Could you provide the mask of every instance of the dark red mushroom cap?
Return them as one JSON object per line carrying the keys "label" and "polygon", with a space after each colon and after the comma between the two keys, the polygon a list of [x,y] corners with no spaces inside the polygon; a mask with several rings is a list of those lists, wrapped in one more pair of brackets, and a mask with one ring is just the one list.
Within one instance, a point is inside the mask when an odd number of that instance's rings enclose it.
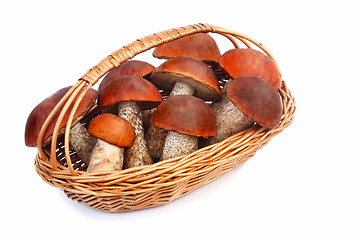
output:
{"label": "dark red mushroom cap", "polygon": [[214,136],[216,133],[216,125],[214,116],[208,104],[203,101],[203,100],[193,96],[187,95],[178,95],[170,97],[158,106],[158,107],[153,114],[150,120],[151,124],[157,127],[178,132],[183,134],[200,137],[205,137]]}
{"label": "dark red mushroom cap", "polygon": [[162,97],[160,93],[156,87],[151,83],[144,78],[128,75],[127,76],[123,76],[113,80],[107,84],[105,88],[99,93],[98,102],[98,107],[101,109],[108,107],[114,106],[121,102],[137,102],[142,110],[149,109],[153,108],[159,105],[162,101]]}
{"label": "dark red mushroom cap", "polygon": [[115,145],[119,147],[128,147],[132,146],[136,138],[135,130],[131,124],[125,119],[113,114],[104,113],[99,115],[92,120],[89,125],[88,130],[89,134],[110,144]]}
{"label": "dark red mushroom cap", "polygon": [[190,85],[196,89],[194,95],[199,97],[205,100],[211,100],[216,101],[220,100],[222,95],[217,78],[214,72],[204,63],[198,60],[186,57],[176,57],[168,60],[162,64],[153,71],[151,75],[151,81],[156,85],[160,86],[164,88],[171,89],[177,81],[186,83]]}
{"label": "dark red mushroom cap", "polygon": [[277,90],[281,83],[280,74],[278,69],[274,61],[268,56],[262,52],[252,49],[243,48],[239,49],[233,49],[228,51],[223,54],[219,61],[220,66],[226,71],[231,78],[248,77],[255,77],[263,79],[269,83]]}
{"label": "dark red mushroom cap", "polygon": [[221,54],[217,45],[213,38],[209,35],[205,33],[199,33],[191,35],[160,45],[154,49],[153,56],[162,59],[167,59],[177,57],[188,57],[203,61],[207,63],[214,62],[218,62]]}
{"label": "dark red mushroom cap", "polygon": [[101,82],[99,86],[98,91],[101,92],[108,82],[121,76],[132,75],[140,77],[148,76],[155,67],[152,65],[146,62],[138,60],[130,60],[120,64],[120,66],[116,68],[111,70],[104,78]]}
{"label": "dark red mushroom cap", "polygon": [[228,82],[226,89],[227,95],[232,102],[247,116],[251,118],[256,122],[262,126],[268,128],[272,128],[276,127],[279,123],[281,119],[282,113],[282,106],[280,98],[278,92],[268,83],[262,79],[253,77],[240,77],[232,80]]}
{"label": "dark red mushroom cap", "polygon": [[[26,146],[33,147],[37,145],[37,139],[43,124],[48,116],[52,110],[56,105],[69,90],[72,87],[70,86],[59,90],[44,100],[34,108],[28,117],[25,129],[25,142]],[[90,108],[94,106],[95,102],[98,92],[93,89],[89,89],[82,100],[74,116],[74,120],[73,125],[79,121],[80,121],[83,116],[87,114]],[[58,117],[61,111],[61,107],[58,112],[54,116],[51,121],[44,135],[43,140],[43,145],[47,145],[50,141]],[[71,104],[60,125],[60,129],[59,134],[63,133],[69,117],[71,110],[76,99]]]}

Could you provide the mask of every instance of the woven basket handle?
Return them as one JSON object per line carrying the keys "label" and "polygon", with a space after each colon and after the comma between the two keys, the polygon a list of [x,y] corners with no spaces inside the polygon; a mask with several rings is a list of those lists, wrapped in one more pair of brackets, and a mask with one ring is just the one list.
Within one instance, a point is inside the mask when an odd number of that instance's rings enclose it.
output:
{"label": "woven basket handle", "polygon": [[[237,49],[239,47],[237,43],[236,39],[242,42],[249,48],[251,48],[249,42],[255,45],[264,51],[276,64],[280,72],[279,66],[273,56],[262,44],[251,38],[245,35],[219,27],[209,25],[200,23],[183,27],[176,28],[158,33],[139,39],[130,44],[119,49],[108,56],[95,66],[86,72],[79,80],[58,103],[49,115],[47,119],[44,123],[38,137],[38,150],[40,158],[44,159],[48,158],[42,148],[41,143],[44,134],[51,120],[57,111],[62,107],[53,132],[53,136],[57,136],[60,129],[60,123],[68,110],[72,102],[76,99],[68,120],[65,132],[64,142],[65,148],[65,156],[68,164],[68,168],[73,176],[77,175],[75,170],[73,169],[69,152],[69,137],[71,125],[73,121],[74,115],[82,99],[89,89],[102,77],[109,71],[117,67],[122,63],[132,58],[138,54],[167,42],[175,40],[185,36],[201,32],[206,33],[211,32],[221,34],[230,40]],[[57,138],[52,138],[50,157],[52,170],[57,171],[60,166],[56,159]]]}

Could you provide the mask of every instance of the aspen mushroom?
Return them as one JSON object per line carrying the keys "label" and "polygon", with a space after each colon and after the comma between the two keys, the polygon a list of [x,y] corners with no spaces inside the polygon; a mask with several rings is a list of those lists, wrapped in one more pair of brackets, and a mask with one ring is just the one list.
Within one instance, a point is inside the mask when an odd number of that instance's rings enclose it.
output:
{"label": "aspen mushroom", "polygon": [[[73,123],[70,132],[69,140],[70,144],[82,161],[88,164],[90,157],[90,153],[96,142],[96,138],[89,135],[86,128],[79,122],[94,106],[97,95],[97,91],[93,89],[89,89],[82,100],[75,114]],[[71,86],[59,90],[44,100],[34,108],[28,117],[25,130],[25,142],[26,146],[33,147],[37,146],[37,139],[43,124],[52,110],[56,105],[69,90]],[[52,119],[45,132],[42,143],[43,146],[48,145],[51,141],[54,128],[58,117],[61,111],[61,108]],[[58,137],[64,135],[65,129],[73,104],[72,104],[61,122]]]}
{"label": "aspen mushroom", "polygon": [[[179,95],[194,95],[206,100],[218,101],[221,97],[221,91],[216,77],[213,71],[204,63],[198,60],[186,57],[178,57],[167,60],[152,72],[151,77],[152,82],[156,85],[168,89],[172,89],[170,96]],[[160,129],[152,125],[148,127],[148,128],[145,134],[146,139],[150,153],[153,157],[157,159],[161,156],[167,133],[166,129]]]}
{"label": "aspen mushroom", "polygon": [[214,136],[216,132],[215,120],[212,112],[208,104],[201,99],[193,96],[185,95],[178,95],[174,96],[170,96],[168,99],[161,103],[151,117],[151,124],[159,128],[162,128],[168,130],[162,154],[160,160],[162,160],[188,154],[198,149],[198,137],[205,137]]}
{"label": "aspen mushroom", "polygon": [[224,53],[221,57],[219,61],[220,65],[224,70],[231,78],[248,77],[255,77],[263,79],[272,85],[276,90],[280,87],[281,83],[281,79],[279,71],[274,61],[268,56],[262,52],[252,49],[242,48],[237,49],[232,49]]}
{"label": "aspen mushroom", "polygon": [[221,92],[218,81],[213,71],[204,63],[198,60],[186,57],[176,57],[168,60],[153,70],[151,74],[151,81],[156,85],[168,89],[172,89],[170,95],[194,95],[204,100],[217,101],[221,100]]}
{"label": "aspen mushroom", "polygon": [[226,86],[226,94],[224,94],[222,100],[219,102],[211,104],[211,108],[214,114],[216,123],[217,131],[216,136],[205,139],[205,145],[213,144],[221,141],[236,133],[248,128],[256,122],[260,125],[266,128],[274,128],[279,124],[282,113],[282,107],[280,98],[276,90],[268,83],[263,79],[252,77],[241,77],[229,81]]}
{"label": "aspen mushroom", "polygon": [[153,52],[153,56],[157,58],[164,59],[168,59],[178,57],[188,57],[202,61],[206,62],[207,64],[212,65],[215,63],[218,63],[221,54],[217,45],[213,38],[209,35],[205,33],[198,33],[192,35],[186,36],[181,38],[161,45],[155,48]]}
{"label": "aspen mushroom", "polygon": [[86,172],[94,172],[112,170],[120,170],[123,168],[124,156],[124,148],[132,146],[136,138],[135,131],[131,124],[126,120],[118,116],[111,114],[107,113],[103,113],[94,118],[90,123],[88,129],[89,134],[97,138],[96,144],[92,151],[89,165]]}
{"label": "aspen mushroom", "polygon": [[151,72],[155,67],[152,65],[146,62],[138,60],[130,60],[120,64],[120,66],[116,68],[111,70],[104,78],[101,82],[99,86],[98,91],[101,92],[102,90],[106,85],[108,83],[114,79],[115,79],[121,76],[131,75],[140,77],[145,78],[147,78]]}
{"label": "aspen mushroom", "polygon": [[136,135],[136,139],[133,145],[125,151],[124,168],[129,168],[131,167],[152,164],[153,160],[149,154],[144,137],[144,131],[142,121],[141,110],[150,109],[159,105],[162,101],[162,97],[157,88],[152,83],[142,78],[128,75],[120,77],[109,82],[99,94],[98,101],[98,106],[102,111],[106,111],[106,108],[113,106],[117,107],[119,116],[127,120],[134,127]]}

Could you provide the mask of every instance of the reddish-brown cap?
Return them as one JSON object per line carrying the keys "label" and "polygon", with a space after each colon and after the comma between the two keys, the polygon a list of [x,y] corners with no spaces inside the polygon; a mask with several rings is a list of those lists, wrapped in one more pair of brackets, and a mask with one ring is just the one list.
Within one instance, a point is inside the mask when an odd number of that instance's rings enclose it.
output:
{"label": "reddish-brown cap", "polygon": [[112,70],[107,74],[101,82],[99,86],[98,91],[101,92],[104,87],[105,87],[107,83],[114,79],[121,76],[132,75],[140,77],[143,77],[149,74],[155,67],[152,65],[146,62],[138,60],[131,60],[121,63],[119,67]]}
{"label": "reddish-brown cap", "polygon": [[214,72],[204,63],[198,60],[186,57],[179,57],[177,58],[173,58],[168,60],[162,64],[153,71],[151,75],[151,81],[156,85],[160,86],[164,88],[171,89],[177,81],[186,83],[190,85],[196,89],[194,95],[199,97],[205,100],[209,100],[216,101],[220,100],[222,95],[217,78]]}
{"label": "reddish-brown cap", "polygon": [[228,51],[223,54],[219,61],[220,66],[233,78],[244,77],[255,77],[263,79],[269,83],[277,90],[280,86],[281,82],[280,75],[279,71],[274,61],[268,56],[262,52],[256,50],[250,49],[242,48],[240,49],[233,49]]}
{"label": "reddish-brown cap", "polygon": [[110,144],[115,145],[119,147],[128,147],[132,146],[136,138],[135,130],[129,122],[123,118],[112,114],[105,113],[99,115],[92,120],[89,125],[88,130],[89,134]]}
{"label": "reddish-brown cap", "polygon": [[259,124],[264,127],[268,128],[272,128],[276,127],[279,123],[282,115],[282,106],[281,101],[279,95],[275,89],[268,83],[262,79],[253,77],[243,77],[235,79],[228,82],[226,89],[227,95],[232,102],[247,116],[251,118]]}
{"label": "reddish-brown cap", "polygon": [[205,33],[199,33],[191,35],[160,45],[154,49],[153,56],[162,59],[167,59],[177,57],[190,57],[198,60],[208,62],[206,63],[214,62],[218,62],[221,54],[217,45],[213,38],[209,35]]}
{"label": "reddish-brown cap", "polygon": [[157,127],[178,132],[183,134],[201,137],[205,137],[214,136],[216,133],[216,125],[214,116],[209,105],[202,100],[196,97],[188,95],[178,95],[174,96],[170,96],[167,100],[160,104],[153,114],[150,120],[151,124]]}
{"label": "reddish-brown cap", "polygon": [[114,106],[121,102],[137,102],[142,110],[150,109],[159,105],[162,101],[162,97],[160,93],[156,87],[151,83],[145,79],[135,76],[128,75],[126,76],[122,76],[115,79],[108,83],[103,90],[99,93],[98,102],[98,107],[101,109],[108,107]]}
{"label": "reddish-brown cap", "polygon": [[[44,100],[34,108],[28,117],[25,129],[25,142],[26,146],[33,147],[37,145],[37,139],[43,124],[48,116],[52,110],[56,105],[69,90],[72,87],[70,86],[59,90]],[[79,121],[85,115],[86,115],[91,107],[94,106],[97,95],[97,91],[93,89],[89,89],[82,100],[74,116],[74,124]],[[57,119],[61,111],[61,107],[60,109],[55,115],[52,119],[44,135],[43,140],[43,145],[48,144],[50,140],[54,130]],[[60,125],[60,129],[59,134],[63,132],[68,120],[71,110],[76,98],[70,106],[63,119]]]}

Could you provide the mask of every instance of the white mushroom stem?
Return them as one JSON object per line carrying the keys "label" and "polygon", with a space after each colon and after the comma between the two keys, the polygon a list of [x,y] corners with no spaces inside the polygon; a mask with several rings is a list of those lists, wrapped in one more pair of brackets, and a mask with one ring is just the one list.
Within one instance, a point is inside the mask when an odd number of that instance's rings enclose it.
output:
{"label": "white mushroom stem", "polygon": [[214,114],[217,129],[215,137],[210,137],[205,140],[205,144],[210,145],[222,141],[227,138],[239,132],[248,128],[254,124],[254,120],[248,117],[241,112],[231,101],[225,93],[220,102],[213,102],[210,106]]}
{"label": "white mushroom stem", "polygon": [[197,137],[183,134],[173,131],[168,131],[165,142],[162,155],[160,159],[161,160],[167,159],[179,156],[188,154],[198,149],[198,141]]}
{"label": "white mushroom stem", "polygon": [[97,139],[97,141],[91,155],[91,157],[89,165],[87,169],[87,172],[93,172],[113,170],[120,170],[123,168],[124,156],[124,149],[114,145],[108,143],[99,139]]}
{"label": "white mushroom stem", "polygon": [[142,122],[142,118],[140,109],[136,102],[123,102],[118,104],[118,115],[126,120],[133,126],[135,130],[136,138],[134,144],[130,147],[126,149],[125,154],[124,164],[124,168],[129,168],[137,166],[141,166],[150,164],[154,163],[149,153],[144,136],[144,131]]}
{"label": "white mushroom stem", "polygon": [[193,95],[195,91],[195,88],[188,84],[181,82],[176,82],[170,94],[170,96],[177,95]]}
{"label": "white mushroom stem", "polygon": [[90,160],[91,152],[94,147],[96,143],[97,139],[89,134],[86,128],[79,122],[78,121],[70,130],[69,141],[71,145],[81,160],[88,165]]}
{"label": "white mushroom stem", "polygon": [[[165,146],[166,137],[168,132],[169,131],[150,125],[147,130],[145,134],[145,137],[150,154],[154,159],[159,159],[163,153],[162,153]],[[194,88],[188,84],[181,82],[176,82],[169,96],[178,95],[193,95],[195,91],[195,88]],[[160,160],[164,159],[163,156]]]}

